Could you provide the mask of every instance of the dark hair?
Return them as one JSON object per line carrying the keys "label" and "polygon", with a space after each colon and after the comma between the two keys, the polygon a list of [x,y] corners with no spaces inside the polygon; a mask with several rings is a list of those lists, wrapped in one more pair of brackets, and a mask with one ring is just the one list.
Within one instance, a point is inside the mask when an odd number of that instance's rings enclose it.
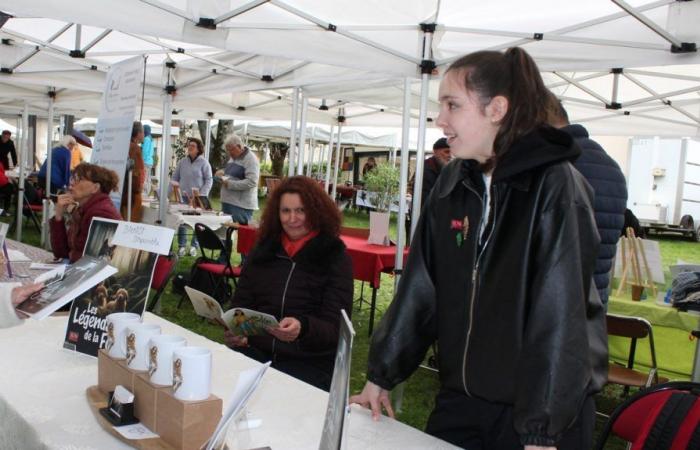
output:
{"label": "dark hair", "polygon": [[112,191],[116,191],[119,183],[119,177],[114,171],[94,164],[86,163],[80,163],[73,171],[73,175],[74,175],[82,179],[86,179],[92,182],[100,185],[100,191],[106,194]]}
{"label": "dark hair", "polygon": [[202,155],[204,152],[204,146],[201,140],[197,138],[193,137],[191,137],[187,139],[187,143],[189,146],[189,142],[193,142],[197,145],[198,155]]}
{"label": "dark hair", "polygon": [[433,150],[449,149],[450,148],[446,138],[442,138],[438,139],[433,145]]}
{"label": "dark hair", "polygon": [[11,135],[11,131],[9,130],[3,130],[1,134],[4,135]]}
{"label": "dark hair", "polygon": [[139,121],[134,121],[133,123],[131,135],[131,139],[135,138],[140,132],[143,132],[143,127],[141,122]]}
{"label": "dark hair", "polygon": [[280,239],[282,232],[282,228],[279,216],[279,212],[282,194],[295,193],[299,195],[303,205],[307,223],[312,230],[317,230],[322,233],[334,236],[339,236],[342,219],[337,207],[317,181],[305,176],[294,176],[282,180],[280,184],[275,188],[267,202],[261,218],[258,240],[262,241]]}
{"label": "dark hair", "polygon": [[463,56],[452,64],[447,71],[463,75],[466,89],[477,94],[483,110],[495,96],[504,96],[508,101],[508,109],[500,124],[494,143],[495,162],[506,152],[516,140],[543,125],[547,124],[547,89],[544,84],[539,71],[533,59],[520,47],[511,47],[504,53],[493,51],[480,51]]}
{"label": "dark hair", "polygon": [[548,123],[553,126],[563,123],[567,125],[570,124],[568,114],[561,101],[557,98],[555,94],[550,91],[548,98],[548,106],[547,110],[548,116]]}

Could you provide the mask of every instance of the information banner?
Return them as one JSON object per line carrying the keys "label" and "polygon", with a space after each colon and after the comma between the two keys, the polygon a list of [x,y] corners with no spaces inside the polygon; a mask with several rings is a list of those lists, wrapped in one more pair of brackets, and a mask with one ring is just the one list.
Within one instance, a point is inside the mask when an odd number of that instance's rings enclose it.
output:
{"label": "information banner", "polygon": [[91,162],[115,171],[119,177],[118,191],[110,194],[113,201],[118,209],[120,205],[132,128],[141,91],[144,66],[142,57],[138,56],[112,65],[107,75],[106,84],[95,132]]}

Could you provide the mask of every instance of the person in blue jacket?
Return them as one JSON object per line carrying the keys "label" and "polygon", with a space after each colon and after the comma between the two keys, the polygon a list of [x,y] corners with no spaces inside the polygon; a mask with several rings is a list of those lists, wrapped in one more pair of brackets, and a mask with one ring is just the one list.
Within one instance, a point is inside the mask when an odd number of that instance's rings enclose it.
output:
{"label": "person in blue jacket", "polygon": [[612,267],[621,230],[625,221],[625,213],[628,195],[625,177],[619,166],[606,152],[603,147],[589,137],[588,131],[581,124],[570,124],[566,110],[558,99],[552,94],[552,107],[550,113],[550,121],[551,125],[569,134],[582,150],[581,155],[574,161],[573,165],[584,177],[593,188],[595,196],[593,205],[597,227],[601,240],[594,272],[594,279],[601,301],[607,307]]}
{"label": "person in blue jacket", "polygon": [[143,189],[143,195],[148,196],[150,190],[151,178],[151,172],[154,161],[154,144],[151,132],[151,127],[146,124],[143,126],[144,130],[144,139],[141,145],[142,153],[145,169],[145,179]]}
{"label": "person in blue jacket", "polygon": [[[71,152],[77,145],[75,138],[69,135],[65,135],[62,140],[60,146],[56,147],[51,150],[51,175],[50,179],[51,189],[51,193],[55,194],[62,190],[66,190],[70,183],[70,178]],[[47,176],[48,156],[41,166],[38,176],[40,186],[46,189]]]}

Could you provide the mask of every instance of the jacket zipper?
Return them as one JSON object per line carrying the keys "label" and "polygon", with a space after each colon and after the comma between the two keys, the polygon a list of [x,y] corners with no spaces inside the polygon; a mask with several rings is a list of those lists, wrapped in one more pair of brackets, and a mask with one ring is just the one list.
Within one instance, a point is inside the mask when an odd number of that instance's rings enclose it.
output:
{"label": "jacket zipper", "polygon": [[[282,300],[280,312],[280,321],[284,316],[284,311],[288,286],[292,275],[295,268],[296,264],[291,258],[287,258],[291,261],[292,265],[287,278],[282,296]],[[273,338],[272,347],[272,352],[273,362],[276,358],[275,350],[276,338]]]}
{"label": "jacket zipper", "polygon": [[[494,196],[490,195],[493,200],[493,223],[487,237],[481,250],[477,253],[482,224],[483,220],[480,221],[480,225],[478,229],[475,242],[475,260],[471,278],[472,284],[470,306],[469,326],[468,328],[463,357],[462,377],[463,387],[467,395],[472,396],[467,387],[466,374],[466,367],[467,357],[470,341],[473,324],[474,310],[474,306],[476,298],[476,287],[478,275],[478,271],[481,257],[489,242],[495,228],[496,212],[497,203]],[[481,200],[482,210],[482,216],[484,212],[483,198],[473,189],[465,183],[464,185],[471,191]],[[488,225],[488,217],[485,224]],[[495,185],[493,189],[495,193]]]}

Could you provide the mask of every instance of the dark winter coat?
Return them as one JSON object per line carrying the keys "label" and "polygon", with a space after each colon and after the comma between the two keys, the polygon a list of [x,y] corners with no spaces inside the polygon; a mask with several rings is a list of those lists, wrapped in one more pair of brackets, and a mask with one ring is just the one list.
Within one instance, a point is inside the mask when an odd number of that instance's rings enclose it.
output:
{"label": "dark winter coat", "polygon": [[587,130],[582,125],[574,124],[561,129],[571,135],[582,150],[581,156],[573,163],[575,168],[584,176],[593,189],[595,197],[593,204],[596,222],[601,241],[594,274],[595,283],[603,303],[607,305],[612,265],[620,235],[620,230],[624,224],[624,217],[627,201],[627,188],[625,178],[617,163],[612,159],[598,143],[589,138]]}
{"label": "dark winter coat", "polygon": [[248,337],[250,345],[271,355],[276,359],[313,358],[328,357],[332,365],[337,347],[342,309],[350,316],[352,307],[353,286],[351,261],[345,250],[345,246],[339,238],[322,233],[310,240],[292,259],[287,255],[279,240],[269,240],[257,244],[245,264],[233,300],[233,306],[248,308],[273,315],[279,320],[285,317],[296,317],[302,324],[301,334],[295,342],[282,342],[270,336]]}
{"label": "dark winter coat", "polygon": [[51,242],[54,256],[58,258],[69,258],[70,262],[73,263],[82,257],[89,230],[93,217],[103,218],[117,220],[122,220],[121,216],[115,207],[109,196],[100,191],[94,194],[81,206],[75,208],[71,215],[71,223],[67,230],[65,220],[57,221],[52,217],[49,222],[50,226]]}
{"label": "dark winter coat", "polygon": [[548,127],[520,138],[499,161],[493,174],[490,192],[491,216],[479,244],[480,225],[484,209],[484,185],[481,172],[474,161],[455,160],[444,167],[421,215],[397,294],[374,334],[369,355],[368,380],[389,390],[407,378],[421,362],[428,348],[437,340],[441,389],[463,393],[492,402],[513,406],[514,424],[523,445],[553,446],[578,415],[586,397],[599,390],[607,377],[607,350],[604,309],[591,283],[599,240],[593,215],[591,188],[570,163],[580,152],[568,134]]}

